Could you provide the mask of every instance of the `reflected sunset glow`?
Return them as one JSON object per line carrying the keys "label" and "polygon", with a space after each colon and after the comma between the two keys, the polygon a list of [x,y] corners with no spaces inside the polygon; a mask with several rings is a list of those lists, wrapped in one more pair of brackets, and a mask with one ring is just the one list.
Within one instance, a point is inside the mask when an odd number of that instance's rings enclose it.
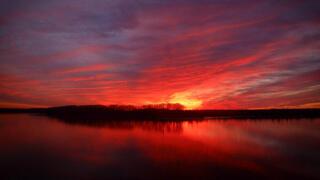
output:
{"label": "reflected sunset glow", "polygon": [[[317,167],[320,159],[311,153],[320,151],[319,119],[311,120],[291,120],[287,121],[263,120],[256,121],[252,120],[220,120],[198,121],[168,122],[129,121],[125,122],[107,122],[103,125],[95,126],[90,126],[79,124],[69,124],[59,120],[41,116],[22,115],[0,115],[1,123],[0,144],[4,146],[0,149],[1,169],[10,171],[11,167],[17,174],[29,174],[33,171],[24,171],[26,164],[21,164],[20,159],[25,156],[32,159],[27,166],[37,169],[41,168],[44,172],[55,172],[51,177],[70,177],[72,171],[72,177],[88,178],[93,172],[99,179],[110,178],[129,178],[147,179],[154,178],[164,179],[164,177],[179,178],[185,177],[187,178],[232,177],[281,178],[296,177],[320,178]],[[15,161],[19,161],[19,166],[16,166]],[[304,166],[301,166],[300,162],[304,162]]]}

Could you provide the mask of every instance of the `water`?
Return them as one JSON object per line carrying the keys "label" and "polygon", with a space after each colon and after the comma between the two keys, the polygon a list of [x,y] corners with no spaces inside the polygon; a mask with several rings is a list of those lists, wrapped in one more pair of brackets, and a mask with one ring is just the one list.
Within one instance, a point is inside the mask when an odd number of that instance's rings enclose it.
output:
{"label": "water", "polygon": [[0,175],[1,179],[14,178],[79,179],[181,179],[272,178],[282,179],[297,178],[320,179],[320,119],[308,120],[283,120],[279,121],[269,120],[222,120],[170,122],[112,122],[105,124],[69,124],[65,122],[47,117],[24,114],[1,114],[0,119]]}

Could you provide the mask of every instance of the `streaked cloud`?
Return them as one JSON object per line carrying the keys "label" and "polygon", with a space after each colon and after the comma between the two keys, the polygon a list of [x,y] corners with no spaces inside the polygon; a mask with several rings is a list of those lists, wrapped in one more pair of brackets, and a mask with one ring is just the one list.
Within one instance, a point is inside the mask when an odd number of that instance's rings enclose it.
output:
{"label": "streaked cloud", "polygon": [[320,79],[320,33],[319,15],[320,3],[316,0],[269,1],[259,0],[228,1],[224,0],[165,0],[161,1],[145,0],[67,0],[44,1],[34,0],[25,1],[17,0],[3,0],[0,9],[0,80],[0,106],[53,106],[69,104],[135,104],[171,102],[175,103],[180,102],[192,108],[258,108],[281,107],[319,107],[320,95],[319,83]]}

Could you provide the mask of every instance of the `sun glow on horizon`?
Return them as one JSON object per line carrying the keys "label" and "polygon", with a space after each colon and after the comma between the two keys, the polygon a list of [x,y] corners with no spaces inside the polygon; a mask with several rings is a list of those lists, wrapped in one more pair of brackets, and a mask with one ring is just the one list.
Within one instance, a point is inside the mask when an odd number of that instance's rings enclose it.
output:
{"label": "sun glow on horizon", "polygon": [[190,96],[189,93],[175,93],[172,97],[169,102],[172,103],[178,103],[184,106],[186,108],[184,109],[190,110],[200,108],[202,104],[202,100],[196,98],[188,97]]}

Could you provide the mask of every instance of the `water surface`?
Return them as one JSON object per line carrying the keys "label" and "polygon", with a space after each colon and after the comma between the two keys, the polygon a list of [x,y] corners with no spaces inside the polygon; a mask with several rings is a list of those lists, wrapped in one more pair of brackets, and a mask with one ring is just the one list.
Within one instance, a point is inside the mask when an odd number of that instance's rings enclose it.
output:
{"label": "water surface", "polygon": [[320,179],[320,119],[308,120],[221,120],[170,122],[145,122],[141,121],[111,122],[103,124],[95,124],[67,123],[60,120],[47,117],[24,114],[1,114],[0,119],[0,169],[1,175],[4,179],[13,178],[80,179],[189,179],[263,178],[282,179],[297,178]]}

